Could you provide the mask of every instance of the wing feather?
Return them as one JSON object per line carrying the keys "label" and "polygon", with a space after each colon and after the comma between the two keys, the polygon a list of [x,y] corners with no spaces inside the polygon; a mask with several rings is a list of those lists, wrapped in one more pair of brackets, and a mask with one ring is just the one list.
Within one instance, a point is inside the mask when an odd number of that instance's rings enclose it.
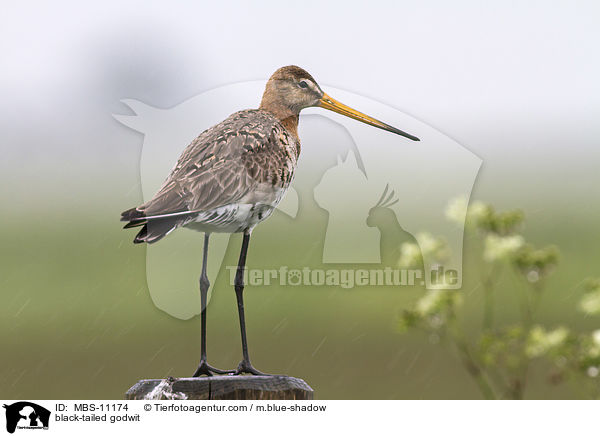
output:
{"label": "wing feather", "polygon": [[[136,208],[123,212],[121,220],[130,222],[125,227],[144,226],[136,242],[145,242],[143,233],[151,221],[156,221],[156,228],[165,234],[197,217],[198,213],[242,201],[252,195],[262,184],[284,188],[290,183],[298,152],[290,153],[288,148],[282,147],[282,141],[292,145],[296,148],[296,141],[271,114],[258,110],[249,110],[235,113],[225,120],[200,134],[184,151],[162,186],[152,199]],[[291,167],[287,169],[288,178],[282,177],[282,164],[290,154],[294,155]],[[143,240],[137,241],[141,234]]]}

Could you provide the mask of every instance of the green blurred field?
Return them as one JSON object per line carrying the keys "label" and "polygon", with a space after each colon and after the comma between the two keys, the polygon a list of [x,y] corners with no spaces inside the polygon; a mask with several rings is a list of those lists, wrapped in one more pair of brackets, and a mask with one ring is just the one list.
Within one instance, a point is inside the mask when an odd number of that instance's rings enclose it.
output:
{"label": "green blurred field", "polygon": [[[145,247],[131,245],[132,232],[121,231],[117,218],[121,208],[112,206],[92,213],[46,211],[45,219],[8,217],[2,230],[0,332],[2,356],[0,367],[0,398],[75,399],[119,399],[137,379],[191,375],[197,365],[199,350],[199,317],[184,322],[159,311],[150,300],[145,282]],[[263,371],[303,377],[315,390],[317,399],[457,399],[480,398],[478,391],[458,362],[452,349],[430,343],[427,337],[417,334],[401,335],[396,332],[397,315],[422,295],[423,289],[356,288],[349,290],[330,288],[297,288],[272,286],[264,289],[248,287],[246,293],[249,342],[254,365]],[[600,233],[590,213],[574,217],[557,210],[529,214],[525,235],[536,244],[555,243],[562,251],[560,268],[553,274],[538,320],[549,326],[563,324],[579,329],[597,329],[600,320],[583,318],[574,308],[582,290],[576,286],[584,277],[597,274]],[[218,367],[235,368],[241,356],[234,292],[225,274],[219,275],[209,310],[209,361]],[[250,247],[249,266],[261,266],[261,250],[294,250],[294,240],[301,244],[302,234],[288,237],[285,241],[269,239],[272,232],[289,233],[289,222],[276,215],[253,233],[256,244]],[[579,398],[583,394],[570,386],[549,387],[544,381],[544,369],[534,365],[527,398]],[[466,242],[464,298],[472,315],[464,323],[478,324],[480,296],[473,284],[478,278]],[[513,319],[518,312],[511,293],[500,296],[503,322]],[[236,236],[227,253],[227,264],[235,265],[240,239]],[[506,275],[506,286],[512,286],[511,277]]]}

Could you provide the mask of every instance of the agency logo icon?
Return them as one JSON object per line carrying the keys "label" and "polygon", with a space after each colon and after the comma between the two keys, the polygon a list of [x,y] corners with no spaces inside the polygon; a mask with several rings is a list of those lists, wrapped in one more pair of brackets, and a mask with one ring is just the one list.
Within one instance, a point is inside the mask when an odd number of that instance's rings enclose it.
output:
{"label": "agency logo icon", "polygon": [[[457,220],[449,221],[443,212],[457,196],[468,200],[481,164],[481,159],[441,132],[387,105],[331,86],[326,87],[339,99],[415,134],[421,138],[421,142],[403,141],[394,135],[317,108],[303,110],[299,127],[302,149],[294,181],[277,209],[277,216],[289,223],[288,232],[304,236],[289,243],[293,249],[285,249],[289,234],[270,234],[270,240],[283,242],[278,246],[263,246],[262,257],[268,267],[285,265],[290,271],[307,267],[314,269],[413,268],[404,262],[399,247],[409,246],[417,251],[414,256],[423,271],[423,285],[430,289],[459,289],[462,285],[462,251],[465,210],[457,214]],[[116,120],[144,135],[140,159],[140,180],[144,200],[151,198],[160,187],[180,153],[203,129],[212,126],[238,110],[256,106],[264,88],[264,80],[231,84],[202,93],[171,108],[161,109],[130,99],[121,100],[133,113],[114,115]],[[151,298],[158,308],[177,318],[188,319],[200,312],[198,281],[203,237],[201,233],[186,230],[173,233],[159,243],[146,247],[146,276]],[[227,268],[224,262],[231,234],[212,233],[207,268],[211,280],[210,299],[215,278]],[[444,241],[448,254],[439,258],[430,235],[435,235]],[[255,238],[253,249],[260,252],[260,238]]]}
{"label": "agency logo icon", "polygon": [[47,409],[35,403],[25,401],[21,401],[8,405],[4,404],[3,406],[6,410],[6,429],[8,433],[14,433],[16,429],[48,429],[51,412]]}

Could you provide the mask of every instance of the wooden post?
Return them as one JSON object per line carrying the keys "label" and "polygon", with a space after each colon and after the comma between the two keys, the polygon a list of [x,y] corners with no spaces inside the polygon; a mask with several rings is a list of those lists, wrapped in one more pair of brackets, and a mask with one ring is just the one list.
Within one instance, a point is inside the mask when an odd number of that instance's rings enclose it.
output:
{"label": "wooden post", "polygon": [[244,399],[253,400],[312,400],[314,392],[310,386],[302,379],[281,375],[271,376],[221,376],[186,378],[176,378],[140,380],[126,392],[125,399],[136,400],[163,400],[167,399],[180,400],[240,400]]}

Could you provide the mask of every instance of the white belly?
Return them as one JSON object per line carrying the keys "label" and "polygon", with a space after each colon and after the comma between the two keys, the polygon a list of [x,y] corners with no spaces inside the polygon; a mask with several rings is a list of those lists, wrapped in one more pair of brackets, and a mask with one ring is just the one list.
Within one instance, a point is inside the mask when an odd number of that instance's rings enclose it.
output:
{"label": "white belly", "polygon": [[198,231],[210,233],[235,233],[242,232],[246,230],[252,230],[254,226],[270,216],[275,208],[275,206],[260,204],[230,204],[232,205],[223,206],[200,214],[196,220],[185,225],[185,227]]}
{"label": "white belly", "polygon": [[251,230],[260,222],[264,220],[270,216],[279,203],[286,191],[283,189],[274,189],[269,186],[268,193],[264,191],[256,191],[248,195],[238,203],[226,205],[200,213],[195,220],[185,225],[185,227],[202,232],[213,233],[236,233]]}

